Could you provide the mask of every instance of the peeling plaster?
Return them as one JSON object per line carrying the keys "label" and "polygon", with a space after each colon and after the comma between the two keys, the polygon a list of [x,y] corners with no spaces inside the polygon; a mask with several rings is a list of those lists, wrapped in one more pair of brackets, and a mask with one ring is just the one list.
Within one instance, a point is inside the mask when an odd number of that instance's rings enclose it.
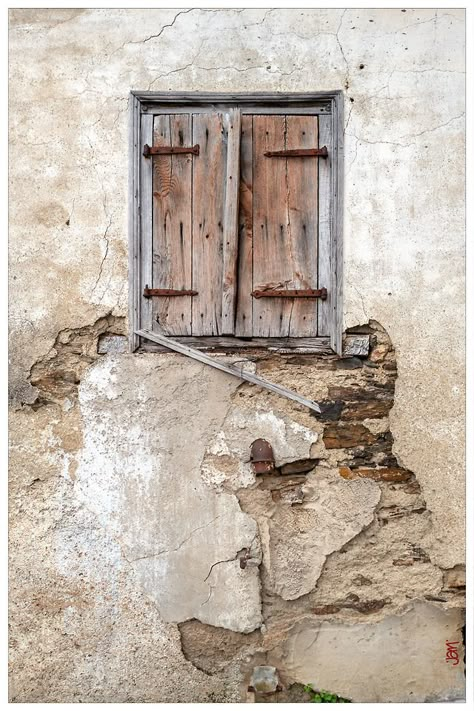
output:
{"label": "peeling plaster", "polygon": [[[406,624],[392,617],[410,597],[438,600],[405,615],[413,645],[428,665],[418,698],[459,696],[463,679],[449,682],[447,665],[428,675],[442,657],[437,647],[425,647],[427,624],[445,635],[457,633],[461,616],[464,524],[463,439],[463,216],[464,12],[423,9],[295,9],[78,10],[15,9],[10,12],[11,82],[11,371],[13,396],[22,409],[12,411],[12,502],[14,702],[242,701],[242,653],[236,652],[210,676],[184,659],[176,625],[202,625],[229,635],[257,636],[266,649],[279,647],[292,632],[287,620],[303,619],[312,604],[330,638],[339,633],[336,624],[357,623],[360,645],[347,656],[369,700],[396,700],[397,688],[406,690],[413,667],[402,666],[392,680],[366,671],[367,644]],[[362,423],[370,436],[393,432],[390,455],[415,478],[403,483],[335,479],[341,450],[325,450],[322,424],[293,405],[182,361],[179,356],[99,355],[98,338],[124,333],[127,308],[127,172],[124,168],[128,131],[129,90],[151,87],[156,90],[279,91],[343,90],[345,103],[344,302],[346,327],[375,320],[386,327],[397,351],[396,402],[387,419]],[[257,430],[274,438],[279,463],[314,457],[321,462],[306,478],[314,489],[301,494],[301,482],[271,490],[260,487],[246,459],[248,441]],[[275,546],[279,506],[290,518],[313,517],[312,526],[325,535],[309,537],[303,556],[309,562],[296,583],[287,546]],[[330,381],[314,360],[310,377],[305,366],[269,360],[257,365],[317,399],[327,398]],[[305,659],[323,650],[316,680],[332,688],[332,651],[312,636],[312,654],[292,659],[308,682]],[[369,493],[353,515],[339,507],[339,495],[318,508],[332,485],[343,498],[353,491]],[[253,641],[248,664],[265,662]],[[334,519],[341,523],[337,541],[330,536]],[[240,567],[242,551],[250,551],[247,567]],[[450,264],[450,283],[443,278],[447,259]],[[28,146],[27,161],[17,152]],[[449,143],[449,155],[438,150]]]}

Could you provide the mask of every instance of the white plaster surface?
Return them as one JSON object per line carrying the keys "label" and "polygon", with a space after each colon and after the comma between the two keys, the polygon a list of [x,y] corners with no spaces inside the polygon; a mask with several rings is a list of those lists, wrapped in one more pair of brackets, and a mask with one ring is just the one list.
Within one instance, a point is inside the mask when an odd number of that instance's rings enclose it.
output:
{"label": "white plaster surface", "polygon": [[[75,488],[78,496],[120,543],[124,556],[136,569],[143,588],[156,602],[161,615],[167,622],[180,622],[194,618],[241,632],[250,632],[261,625],[260,585],[258,575],[260,549],[255,521],[241,511],[236,497],[227,493],[216,493],[201,480],[200,469],[206,442],[216,435],[228,408],[228,398],[239,382],[224,376],[216,380],[212,369],[195,362],[184,361],[183,368],[177,368],[173,355],[158,359],[152,355],[137,357],[130,355],[105,357],[92,367],[81,384],[79,396],[84,430],[84,444],[76,476]],[[242,570],[236,557],[243,548],[248,548],[255,563]]]}
{"label": "white plaster surface", "polygon": [[[455,659],[446,661],[446,640],[457,643],[456,647],[462,657],[462,617],[458,610],[444,611],[428,603],[416,602],[404,614],[387,617],[376,625],[370,622],[355,624],[306,621],[291,632],[284,647],[285,664],[289,675],[294,681],[313,684],[314,688],[326,689],[359,703],[384,703],[388,697],[393,703],[450,701],[464,698],[464,676],[462,659],[455,665]],[[272,655],[271,662],[279,664],[281,650]]]}

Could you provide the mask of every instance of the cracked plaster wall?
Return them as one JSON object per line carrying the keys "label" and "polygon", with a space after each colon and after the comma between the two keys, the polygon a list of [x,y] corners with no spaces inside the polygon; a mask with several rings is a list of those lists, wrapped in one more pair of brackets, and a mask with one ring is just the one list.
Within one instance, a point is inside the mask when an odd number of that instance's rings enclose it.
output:
{"label": "cracked plaster wall", "polygon": [[[401,611],[403,598],[439,597],[442,589],[461,589],[462,583],[445,580],[464,564],[463,415],[463,286],[464,14],[459,10],[210,10],[30,9],[10,11],[10,287],[12,478],[12,697],[18,701],[233,700],[240,698],[243,656],[210,678],[183,659],[176,626],[192,618],[235,634],[259,628],[268,602],[262,583],[272,592],[272,613],[285,629],[289,607],[306,615],[305,601],[324,564],[311,604],[339,619],[397,589],[401,595],[390,603]],[[253,480],[242,443],[258,428],[275,440],[280,464],[322,455],[322,430],[295,406],[245,386],[240,400],[233,380],[174,356],[112,354],[97,360],[97,337],[127,332],[127,113],[129,89],[230,91],[308,91],[340,89],[345,96],[344,273],[344,316],[346,328],[375,319],[387,329],[396,350],[398,370],[394,406],[388,417],[398,464],[416,475],[426,513],[396,519],[372,536],[379,489],[373,481],[360,481],[370,495],[359,502],[350,535],[341,507],[332,513],[342,524],[338,536],[306,551],[304,570],[276,576],[271,561],[280,545],[268,522],[268,492],[245,494]],[[408,564],[405,548],[385,580],[377,576],[377,563],[386,556],[393,525],[399,540],[420,542],[431,564]],[[370,577],[375,595],[358,601],[344,596],[358,566]],[[270,374],[290,386],[308,387],[298,369],[278,367]],[[175,595],[184,565],[195,582],[177,602]],[[382,492],[384,506],[399,506],[412,492]],[[343,481],[317,469],[308,479],[324,479],[328,494]],[[306,524],[313,528],[318,506],[307,491]],[[130,682],[122,689],[121,660],[128,665]],[[283,521],[282,531],[294,525],[304,532],[304,523]],[[252,637],[252,660],[257,659],[259,639]],[[383,609],[375,609],[375,619],[387,619]]]}

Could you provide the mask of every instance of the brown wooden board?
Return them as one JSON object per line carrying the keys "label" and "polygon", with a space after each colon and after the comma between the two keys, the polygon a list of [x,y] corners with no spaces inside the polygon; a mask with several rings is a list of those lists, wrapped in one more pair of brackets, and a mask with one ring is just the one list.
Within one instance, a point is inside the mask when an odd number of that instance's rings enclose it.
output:
{"label": "brown wooden board", "polygon": [[[192,163],[195,158],[189,154],[159,155],[148,159],[153,164],[153,284],[147,286],[155,288],[182,290],[191,288],[192,233],[191,214]],[[152,296],[154,330],[170,335],[191,335],[191,296],[168,297]],[[191,116],[187,114],[156,116],[154,120],[154,146],[185,146],[191,143]]]}
{"label": "brown wooden board", "polygon": [[238,281],[235,335],[242,337],[252,337],[252,319],[253,299],[251,295],[252,289],[252,246],[253,236],[252,175],[253,171],[252,158],[252,143],[253,133],[251,116],[242,116],[241,130],[239,217]]}
{"label": "brown wooden board", "polygon": [[193,298],[192,311],[192,335],[219,335],[221,331],[222,295],[224,205],[226,172],[226,150],[224,118],[222,113],[213,112],[205,114],[193,114],[193,133],[192,144],[200,144],[200,155],[193,158],[192,222],[193,226],[193,271],[192,288],[200,292]]}
{"label": "brown wooden board", "polygon": [[[300,289],[317,288],[317,264],[318,222],[317,187],[318,157],[269,158],[263,155],[268,151],[318,147],[318,118],[314,116],[279,116],[259,115],[253,118],[253,291],[267,288]],[[253,332],[256,337],[313,337],[317,335],[317,299],[294,300],[290,298],[253,300]]]}
{"label": "brown wooden board", "polygon": [[239,108],[229,110],[224,116],[227,148],[224,216],[223,245],[222,311],[221,333],[227,335],[234,334],[237,290],[238,244],[239,239],[238,232],[238,211],[240,184],[240,151],[241,129],[241,113]]}

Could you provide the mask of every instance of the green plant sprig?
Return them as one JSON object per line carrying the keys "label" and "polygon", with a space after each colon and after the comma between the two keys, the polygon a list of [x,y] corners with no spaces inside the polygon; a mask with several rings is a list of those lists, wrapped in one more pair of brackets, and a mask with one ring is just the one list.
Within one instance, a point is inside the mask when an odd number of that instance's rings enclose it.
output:
{"label": "green plant sprig", "polygon": [[341,697],[334,693],[323,690],[317,690],[313,688],[312,684],[308,684],[304,686],[304,691],[310,695],[310,702],[315,703],[351,703],[351,700]]}

